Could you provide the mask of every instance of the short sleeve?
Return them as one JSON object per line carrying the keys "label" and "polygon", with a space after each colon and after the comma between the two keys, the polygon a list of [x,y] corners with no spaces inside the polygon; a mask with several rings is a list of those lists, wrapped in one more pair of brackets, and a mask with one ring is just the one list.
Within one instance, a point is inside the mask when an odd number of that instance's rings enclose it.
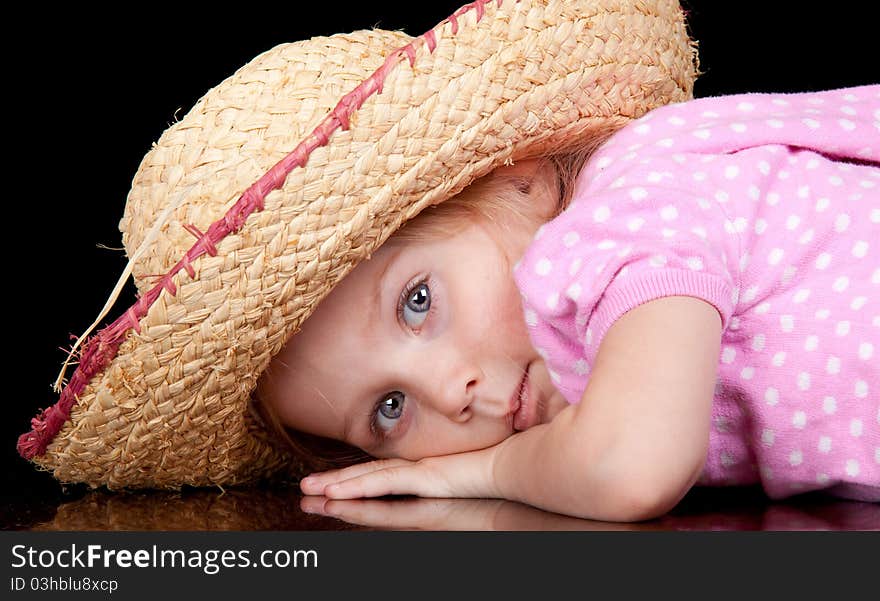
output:
{"label": "short sleeve", "polygon": [[700,196],[681,185],[681,175],[675,172],[675,160],[651,161],[611,175],[602,173],[603,161],[599,155],[585,167],[578,179],[574,200],[562,214],[542,227],[515,270],[515,279],[523,297],[525,316],[534,345],[547,362],[555,384],[571,403],[578,400],[602,338],[614,322],[631,309],[658,298],[681,295],[699,298],[716,307],[726,328],[736,303],[735,265],[740,248],[735,223],[728,221],[718,203]]}

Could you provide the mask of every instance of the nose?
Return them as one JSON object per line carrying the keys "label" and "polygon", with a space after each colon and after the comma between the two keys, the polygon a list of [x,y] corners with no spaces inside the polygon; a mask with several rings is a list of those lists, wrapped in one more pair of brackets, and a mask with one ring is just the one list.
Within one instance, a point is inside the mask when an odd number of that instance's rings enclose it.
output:
{"label": "nose", "polygon": [[482,372],[476,363],[458,355],[449,358],[445,361],[439,361],[428,368],[430,376],[425,379],[427,386],[422,397],[432,406],[435,411],[460,424],[470,419],[479,386],[483,379]]}

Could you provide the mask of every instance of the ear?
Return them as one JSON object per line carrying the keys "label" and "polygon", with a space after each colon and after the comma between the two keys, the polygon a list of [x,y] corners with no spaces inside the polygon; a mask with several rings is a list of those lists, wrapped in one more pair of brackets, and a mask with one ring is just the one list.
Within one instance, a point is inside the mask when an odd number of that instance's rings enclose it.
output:
{"label": "ear", "polygon": [[535,175],[541,164],[541,160],[536,158],[519,160],[515,163],[511,163],[503,165],[495,170],[497,174],[505,176],[520,177],[531,180]]}

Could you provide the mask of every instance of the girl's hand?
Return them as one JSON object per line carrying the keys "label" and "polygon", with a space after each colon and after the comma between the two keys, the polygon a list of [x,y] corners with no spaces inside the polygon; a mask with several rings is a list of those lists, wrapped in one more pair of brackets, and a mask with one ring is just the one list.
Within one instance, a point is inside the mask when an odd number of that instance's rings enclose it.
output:
{"label": "girl's hand", "polygon": [[321,495],[333,499],[350,499],[391,495],[415,495],[425,497],[453,497],[466,498],[499,496],[493,474],[493,465],[498,445],[485,449],[450,455],[425,458],[418,461],[411,461],[403,459],[385,459],[354,465],[343,469],[314,473],[301,481],[300,488],[305,495]]}
{"label": "girl's hand", "polygon": [[498,499],[435,499],[423,498],[339,500],[316,496],[304,496],[299,504],[303,512],[331,516],[349,523],[375,528],[401,530],[485,531],[620,530],[634,530],[659,529],[656,524],[634,524],[590,521],[543,511],[524,504]]}

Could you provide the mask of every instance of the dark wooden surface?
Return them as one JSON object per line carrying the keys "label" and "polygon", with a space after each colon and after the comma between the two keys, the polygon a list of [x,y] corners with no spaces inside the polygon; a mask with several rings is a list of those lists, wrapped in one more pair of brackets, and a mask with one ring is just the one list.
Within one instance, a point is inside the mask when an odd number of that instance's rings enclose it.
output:
{"label": "dark wooden surface", "polygon": [[15,494],[5,493],[0,502],[0,530],[66,531],[129,530],[142,531],[274,530],[279,531],[326,530],[430,530],[503,531],[602,530],[773,530],[880,530],[880,505],[837,500],[813,494],[777,502],[769,501],[757,488],[693,489],[673,511],[661,518],[631,525],[588,521],[553,514],[513,502],[490,500],[449,500],[402,498],[329,503],[326,508],[341,511],[338,517],[307,512],[322,509],[324,499],[301,496],[293,484],[225,489],[194,489],[177,492],[112,492],[76,486],[64,491],[52,482],[44,482],[42,486],[26,488]]}

